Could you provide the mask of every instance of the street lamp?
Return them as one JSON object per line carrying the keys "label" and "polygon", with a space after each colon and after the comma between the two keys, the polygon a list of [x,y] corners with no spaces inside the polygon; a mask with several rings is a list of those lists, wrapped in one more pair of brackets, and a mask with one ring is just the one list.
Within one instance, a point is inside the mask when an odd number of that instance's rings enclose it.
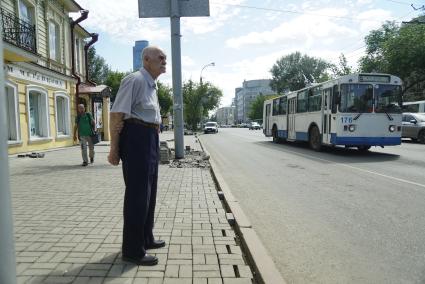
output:
{"label": "street lamp", "polygon": [[215,63],[213,62],[210,63],[202,67],[204,68],[201,69],[200,76],[200,83],[202,86],[202,73],[205,68],[209,66],[215,66]]}

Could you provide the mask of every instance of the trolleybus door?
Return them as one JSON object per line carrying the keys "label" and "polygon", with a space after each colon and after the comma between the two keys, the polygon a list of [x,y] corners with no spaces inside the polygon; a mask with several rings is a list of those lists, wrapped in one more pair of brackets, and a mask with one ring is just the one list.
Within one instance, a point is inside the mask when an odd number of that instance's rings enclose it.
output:
{"label": "trolleybus door", "polygon": [[291,140],[295,140],[296,138],[295,122],[296,104],[296,97],[292,98],[291,97],[288,101],[288,139]]}
{"label": "trolleybus door", "polygon": [[322,104],[323,104],[322,109],[322,117],[323,143],[328,144],[330,143],[331,135],[331,99],[332,89],[328,88],[323,91]]}
{"label": "trolleybus door", "polygon": [[265,135],[271,135],[270,123],[271,115],[271,104],[267,104],[266,107],[266,112],[265,119],[264,123]]}

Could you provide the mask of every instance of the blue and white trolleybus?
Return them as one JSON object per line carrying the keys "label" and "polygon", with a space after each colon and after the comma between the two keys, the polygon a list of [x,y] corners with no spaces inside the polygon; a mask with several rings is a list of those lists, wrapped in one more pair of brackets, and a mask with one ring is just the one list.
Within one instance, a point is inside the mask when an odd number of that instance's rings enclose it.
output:
{"label": "blue and white trolleybus", "polygon": [[399,77],[387,74],[374,74],[355,74],[345,75],[329,81],[313,85],[300,90],[291,92],[264,102],[263,123],[263,132],[268,137],[273,137],[273,141],[307,141],[312,149],[319,151],[322,146],[335,146],[356,147],[360,150],[367,150],[372,146],[401,145],[401,132],[402,118],[400,105],[402,104],[401,93],[402,83]]}

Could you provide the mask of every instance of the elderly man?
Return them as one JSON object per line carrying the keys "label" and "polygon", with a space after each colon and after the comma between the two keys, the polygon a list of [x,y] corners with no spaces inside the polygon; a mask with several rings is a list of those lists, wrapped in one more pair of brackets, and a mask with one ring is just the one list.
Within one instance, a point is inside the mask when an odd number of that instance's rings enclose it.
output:
{"label": "elderly man", "polygon": [[155,240],[153,235],[154,215],[156,201],[159,157],[159,127],[161,119],[155,81],[159,75],[166,72],[166,56],[160,48],[153,46],[149,46],[144,49],[142,54],[143,66],[140,70],[129,75],[123,79],[110,114],[111,146],[108,161],[113,165],[118,165],[121,158],[125,185],[124,210],[124,221],[122,251],[122,259],[140,265],[156,265],[158,261],[157,257],[147,254],[146,250],[165,246],[165,242],[161,240]]}

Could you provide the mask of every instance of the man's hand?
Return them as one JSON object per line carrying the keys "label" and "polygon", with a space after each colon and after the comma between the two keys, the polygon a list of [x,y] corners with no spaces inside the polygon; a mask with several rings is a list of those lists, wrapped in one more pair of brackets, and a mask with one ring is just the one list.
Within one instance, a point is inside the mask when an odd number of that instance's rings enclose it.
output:
{"label": "man's hand", "polygon": [[73,137],[73,141],[76,142],[77,142],[77,136],[75,134]]}
{"label": "man's hand", "polygon": [[108,162],[112,165],[116,166],[118,165],[120,160],[119,153],[119,136],[124,124],[123,117],[124,119],[124,114],[122,113],[112,113],[111,111],[110,116],[110,131],[111,137],[110,152],[108,156]]}
{"label": "man's hand", "polygon": [[117,166],[119,164],[120,158],[118,152],[119,151],[116,151],[111,148],[110,152],[108,156],[108,162],[112,165]]}

